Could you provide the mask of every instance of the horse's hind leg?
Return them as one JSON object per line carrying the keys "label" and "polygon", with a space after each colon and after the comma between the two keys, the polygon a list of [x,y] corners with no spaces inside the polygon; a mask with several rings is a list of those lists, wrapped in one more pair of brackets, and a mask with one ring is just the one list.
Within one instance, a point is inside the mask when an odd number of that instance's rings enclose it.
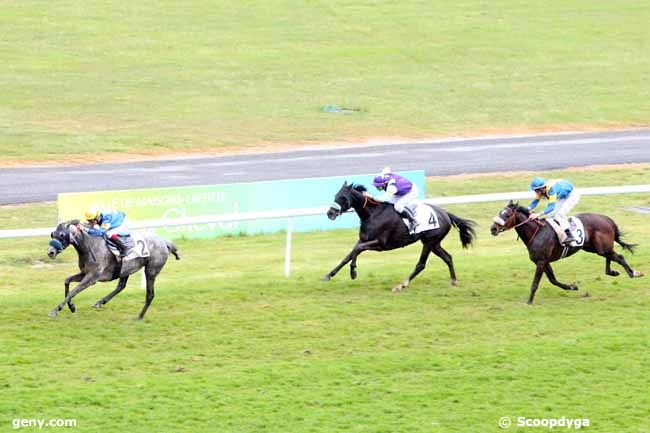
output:
{"label": "horse's hind leg", "polygon": [[129,276],[126,276],[119,279],[118,283],[115,289],[103,298],[97,301],[93,306],[95,308],[99,308],[109,302],[110,300],[124,289],[127,283]]}
{"label": "horse's hind leg", "polygon": [[146,294],[145,303],[138,317],[138,320],[142,320],[154,298],[154,284],[157,274],[158,273],[150,273],[145,270],[146,280]]}
{"label": "horse's hind leg", "polygon": [[450,285],[455,286],[457,282],[457,280],[454,268],[452,256],[444,249],[442,248],[440,244],[438,244],[432,248],[432,252],[437,256],[441,258],[447,265],[449,269],[450,277]]}
{"label": "horse's hind leg", "polygon": [[[634,270],[628,265],[625,259],[621,254],[617,254],[615,251],[611,251],[611,252],[604,254],[606,260],[610,260],[615,262],[621,265],[625,270],[629,277],[633,278],[640,277],[644,275],[642,272]],[[607,275],[612,275],[611,273]]]}
{"label": "horse's hind leg", "polygon": [[576,284],[566,284],[559,282],[556,278],[554,274],[554,272],[550,264],[548,264],[545,269],[545,273],[549,280],[552,284],[563,289],[564,290],[578,290],[578,288]]}
{"label": "horse's hind leg", "polygon": [[421,271],[425,269],[427,260],[431,250],[427,245],[423,245],[423,246],[419,260],[414,269],[407,279],[393,288],[392,291],[396,293],[401,291],[403,289],[407,288],[410,283]]}
{"label": "horse's hind leg", "polygon": [[[85,274],[82,272],[79,273],[71,276],[65,279],[64,284],[65,289],[64,290],[64,294],[66,298],[69,292],[69,286],[71,282],[78,282],[82,280]],[[71,312],[73,313],[76,311],[76,307],[70,300],[67,304]]]}

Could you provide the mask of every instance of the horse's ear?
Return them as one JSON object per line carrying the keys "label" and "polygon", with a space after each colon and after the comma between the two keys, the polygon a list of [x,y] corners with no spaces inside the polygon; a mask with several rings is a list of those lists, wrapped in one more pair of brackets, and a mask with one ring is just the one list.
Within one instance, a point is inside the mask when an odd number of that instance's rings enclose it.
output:
{"label": "horse's ear", "polygon": [[342,186],[343,187],[347,187],[348,183],[347,184],[347,179]]}
{"label": "horse's ear", "polygon": [[509,202],[507,206],[509,207],[513,206],[514,203],[513,200],[509,200]]}

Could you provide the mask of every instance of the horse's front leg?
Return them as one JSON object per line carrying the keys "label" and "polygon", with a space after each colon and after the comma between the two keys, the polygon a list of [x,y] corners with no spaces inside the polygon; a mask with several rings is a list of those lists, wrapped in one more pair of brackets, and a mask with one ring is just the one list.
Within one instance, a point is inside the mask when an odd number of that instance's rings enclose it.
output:
{"label": "horse's front leg", "polygon": [[532,305],[536,290],[537,290],[542,276],[547,266],[547,263],[542,261],[537,263],[536,271],[534,277],[531,287],[530,295],[527,304]]}
{"label": "horse's front leg", "polygon": [[115,289],[103,298],[97,301],[93,306],[95,308],[100,308],[111,300],[115,296],[121,292],[126,286],[129,276],[127,276],[120,278],[117,285]]}
{"label": "horse's front leg", "polygon": [[50,317],[56,317],[66,304],[70,303],[71,299],[79,293],[88,287],[96,283],[98,279],[96,275],[90,274],[85,274],[81,281],[70,293],[66,295],[65,299],[53,310],[49,313]]}
{"label": "horse's front leg", "polygon": [[328,281],[339,272],[341,268],[347,264],[352,258],[354,250],[360,243],[360,241],[358,241],[355,245],[351,252],[347,255],[345,257],[340,263],[321,279],[324,281]]}
{"label": "horse's front leg", "polygon": [[546,265],[545,272],[545,273],[550,282],[554,285],[563,289],[564,290],[578,290],[578,289],[577,285],[573,283],[571,284],[567,284],[559,282],[556,278],[554,274],[554,272],[550,264],[550,263]]}
{"label": "horse's front leg", "polygon": [[331,271],[323,277],[323,280],[326,281],[330,280],[339,270],[349,262],[352,261],[354,265],[354,268],[351,267],[351,278],[353,274],[354,275],[353,279],[356,278],[356,259],[359,254],[364,251],[369,249],[373,249],[380,244],[378,240],[372,240],[365,242],[357,242],[357,243],[349,254]]}
{"label": "horse's front leg", "polygon": [[[85,274],[82,272],[79,273],[71,276],[65,279],[64,284],[65,287],[64,292],[64,296],[67,297],[69,292],[69,286],[71,282],[78,282],[82,280]],[[76,307],[73,303],[69,302],[67,304],[71,312],[73,313],[76,311]]]}
{"label": "horse's front leg", "polygon": [[357,266],[356,262],[357,262],[358,253],[356,256],[355,254],[350,263],[350,276],[352,280],[356,279],[357,277],[357,272],[356,270]]}

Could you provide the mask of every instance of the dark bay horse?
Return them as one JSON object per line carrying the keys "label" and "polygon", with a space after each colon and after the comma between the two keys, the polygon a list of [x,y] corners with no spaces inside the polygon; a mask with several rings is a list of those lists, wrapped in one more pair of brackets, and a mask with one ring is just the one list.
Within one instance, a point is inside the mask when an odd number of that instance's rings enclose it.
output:
{"label": "dark bay horse", "polygon": [[439,244],[449,232],[452,226],[456,227],[460,233],[460,239],[463,247],[467,248],[475,238],[475,222],[458,217],[438,207],[430,205],[438,216],[439,228],[411,235],[401,217],[395,210],[392,204],[374,201],[365,194],[366,188],[362,185],[349,184],[345,182],[335,197],[334,203],[327,213],[328,218],[333,220],[351,208],[355,210],[361,221],[358,241],[351,252],[331,271],[322,278],[326,281],[330,279],[344,266],[350,261],[350,275],[353,280],[357,277],[356,262],[358,255],[365,251],[385,251],[403,247],[420,241],[423,245],[419,260],[415,268],[408,278],[393,288],[393,292],[398,292],[407,287],[412,280],[425,268],[428,256],[432,252],[443,260],[448,266],[452,285],[456,285],[456,276],[451,255]]}
{"label": "dark bay horse", "polygon": [[610,218],[604,215],[589,213],[583,213],[576,215],[583,223],[585,231],[585,240],[582,247],[567,247],[567,252],[559,242],[555,231],[546,221],[529,220],[530,210],[510,201],[506,207],[495,217],[490,229],[493,236],[497,236],[501,232],[514,228],[527,247],[531,261],[537,265],[531,288],[528,304],[532,303],[542,275],[546,275],[552,284],[566,290],[579,290],[575,284],[565,284],[557,281],[550,263],[574,254],[582,249],[588,252],[598,254],[606,259],[605,273],[610,276],[618,276],[619,272],[611,269],[611,261],[620,264],[631,278],[635,278],[643,276],[641,272],[634,270],[628,265],[623,256],[614,251],[614,242],[618,243],[623,249],[632,252],[636,245],[627,243],[621,240],[622,235],[616,223]]}
{"label": "dark bay horse", "polygon": [[[121,263],[109,249],[103,237],[94,237],[85,233],[85,227],[76,220],[60,223],[51,234],[50,246],[48,250],[48,256],[53,259],[67,247],[72,244],[78,254],[79,259],[78,263],[80,272],[65,279],[65,299],[55,309],[50,312],[50,317],[56,317],[66,304],[74,314],[76,307],[71,301],[78,293],[97,282],[111,281],[120,278],[117,286],[113,291],[95,303],[94,307],[99,308],[104,305],[125,288],[129,276],[144,267],[146,282],[146,293],[145,304],[137,319],[143,318],[154,297],[154,283],[157,276],[165,265],[170,253],[179,260],[180,256],[175,245],[171,242],[152,235],[142,235],[150,253],[149,257],[142,257],[130,259]],[[80,282],[70,293],[69,286],[71,282]]]}

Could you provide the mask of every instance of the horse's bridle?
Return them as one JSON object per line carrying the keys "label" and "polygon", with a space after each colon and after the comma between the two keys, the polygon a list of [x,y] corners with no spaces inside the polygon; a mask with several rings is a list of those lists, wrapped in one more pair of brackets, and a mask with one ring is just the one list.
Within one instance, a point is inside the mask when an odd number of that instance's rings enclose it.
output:
{"label": "horse's bridle", "polygon": [[[345,211],[342,210],[342,206],[338,203],[335,201],[331,203],[330,208],[334,209],[337,213],[337,217],[343,213],[348,211],[353,206],[347,207],[349,208]],[[378,205],[381,203],[364,194],[364,203],[361,209],[365,209],[368,205],[369,204]],[[350,200],[346,196],[346,199]]]}
{"label": "horse's bridle", "polygon": [[[499,217],[494,217],[493,222],[504,228],[498,232],[503,232],[511,229],[515,229],[531,221],[529,218],[526,219],[520,223],[512,226],[513,227],[507,227],[510,222],[516,218],[517,211],[513,209],[513,213],[505,221]],[[532,220],[536,223],[537,227],[532,236],[527,243],[528,246],[534,239],[543,225],[543,223],[536,219]]]}
{"label": "horse's bridle", "polygon": [[507,220],[504,221],[501,217],[498,216],[493,218],[493,222],[498,225],[501,226],[502,229],[499,230],[499,232],[503,232],[516,227],[518,226],[508,227],[508,226],[511,222],[511,221],[515,219],[516,215],[516,211],[512,211],[514,212],[509,216]]}

